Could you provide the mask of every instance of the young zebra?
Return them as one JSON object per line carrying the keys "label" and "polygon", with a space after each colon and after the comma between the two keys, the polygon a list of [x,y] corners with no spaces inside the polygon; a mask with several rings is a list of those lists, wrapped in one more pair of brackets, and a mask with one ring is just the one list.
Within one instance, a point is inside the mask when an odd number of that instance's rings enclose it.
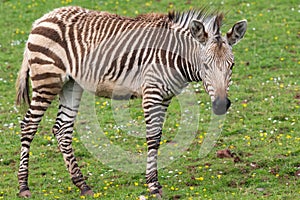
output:
{"label": "young zebra", "polygon": [[[146,126],[146,137],[148,148],[146,174],[146,181],[151,193],[160,197],[162,193],[157,174],[157,157],[162,131],[165,113],[172,97],[178,94],[190,82],[196,82],[203,81],[204,88],[211,98],[213,112],[218,115],[225,114],[230,105],[227,94],[231,77],[234,60],[232,48],[245,34],[247,25],[246,20],[239,21],[222,37],[220,30],[224,14],[216,12],[209,13],[203,9],[165,15],[157,14],[147,14],[132,18],[123,17],[105,12],[92,11],[78,7],[63,7],[55,10],[45,15],[34,23],[26,45],[23,62],[17,82],[17,91],[16,104],[20,104],[22,99],[30,105],[25,117],[21,122],[21,152],[18,176],[21,197],[27,197],[31,196],[28,185],[28,167],[30,146],[42,117],[56,95],[59,95],[59,109],[53,131],[74,184],[81,190],[81,195],[90,195],[94,193],[86,183],[74,156],[72,146],[72,135],[74,122],[79,106],[83,89],[100,96],[118,99],[127,99],[131,97],[142,97]],[[32,85],[32,98],[30,103],[29,92],[29,77]]]}

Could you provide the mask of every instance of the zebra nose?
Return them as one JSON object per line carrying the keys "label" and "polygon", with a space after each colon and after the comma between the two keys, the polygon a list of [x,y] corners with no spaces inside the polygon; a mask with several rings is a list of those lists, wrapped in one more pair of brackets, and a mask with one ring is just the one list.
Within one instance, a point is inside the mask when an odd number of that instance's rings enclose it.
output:
{"label": "zebra nose", "polygon": [[226,113],[229,108],[231,104],[230,100],[227,97],[223,98],[218,97],[213,101],[212,105],[213,111],[216,115],[222,115]]}

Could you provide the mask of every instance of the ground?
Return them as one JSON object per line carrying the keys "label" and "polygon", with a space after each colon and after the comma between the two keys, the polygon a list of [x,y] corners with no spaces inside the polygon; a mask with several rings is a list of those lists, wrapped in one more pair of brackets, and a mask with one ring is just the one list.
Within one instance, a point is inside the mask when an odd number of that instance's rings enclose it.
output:
{"label": "ground", "polygon": [[[25,42],[29,34],[32,22],[54,8],[69,5],[77,5],[92,9],[103,10],[122,15],[133,16],[144,13],[155,12],[166,13],[170,10],[184,10],[204,6],[225,11],[226,15],[222,30],[224,34],[237,20],[248,19],[249,26],[244,39],[233,49],[236,59],[232,77],[233,83],[230,89],[230,97],[232,105],[224,120],[222,131],[211,151],[204,157],[199,156],[199,150],[210,132],[211,103],[200,82],[189,87],[197,101],[190,103],[200,112],[196,131],[192,132],[192,138],[178,153],[176,148],[182,140],[180,133],[188,132],[182,117],[189,104],[178,97],[172,102],[164,128],[159,174],[160,181],[163,186],[164,199],[300,199],[299,179],[300,169],[300,87],[299,78],[300,56],[299,52],[300,31],[299,27],[300,5],[297,0],[265,1],[237,1],[233,0],[223,1],[182,1],[178,2],[165,0],[142,1],[136,0],[112,1],[53,1],[33,0],[29,1],[11,0],[0,0],[0,6],[0,135],[0,199],[17,199],[18,188],[17,175],[20,147],[20,132],[19,121],[23,118],[25,107],[14,107],[15,89],[15,82],[21,63]],[[138,162],[138,165],[121,166],[102,150],[94,151],[90,149],[93,145],[100,149],[111,146],[128,151],[134,156],[145,154],[146,148],[143,133],[143,115],[140,105],[140,100],[131,100],[120,105],[108,99],[96,98],[86,95],[93,100],[88,102],[95,108],[96,120],[103,133],[89,140],[84,135],[91,134],[88,129],[91,125],[83,119],[86,115],[82,109],[73,138],[75,153],[88,183],[94,189],[95,195],[88,198],[115,199],[138,199],[141,194],[149,199],[143,171],[145,167],[143,162]],[[34,199],[79,199],[79,191],[73,185],[70,180],[51,130],[56,114],[57,102],[54,102],[45,115],[31,148],[29,183]],[[118,109],[128,111],[129,120],[124,122],[118,116]],[[138,133],[132,131],[141,126]],[[91,145],[86,145],[88,140]]]}

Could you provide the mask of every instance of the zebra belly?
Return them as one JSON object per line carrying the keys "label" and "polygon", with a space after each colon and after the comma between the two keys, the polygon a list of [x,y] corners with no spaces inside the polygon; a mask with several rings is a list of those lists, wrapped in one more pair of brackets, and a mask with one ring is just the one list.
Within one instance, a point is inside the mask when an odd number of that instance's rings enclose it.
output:
{"label": "zebra belly", "polygon": [[141,88],[133,88],[118,84],[117,84],[110,82],[99,82],[96,89],[95,94],[98,96],[105,97],[118,100],[128,99],[137,98],[141,98]]}

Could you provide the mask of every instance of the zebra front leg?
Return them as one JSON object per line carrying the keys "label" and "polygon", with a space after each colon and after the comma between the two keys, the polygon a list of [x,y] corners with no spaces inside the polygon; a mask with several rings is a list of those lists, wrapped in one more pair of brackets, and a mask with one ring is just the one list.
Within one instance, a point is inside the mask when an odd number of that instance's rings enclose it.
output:
{"label": "zebra front leg", "polygon": [[162,132],[162,128],[166,111],[169,104],[170,100],[166,101],[159,95],[151,93],[154,91],[147,93],[147,90],[143,98],[143,106],[146,124],[147,135],[146,136],[148,150],[147,157],[146,178],[146,182],[150,191],[150,193],[156,195],[157,198],[161,198],[162,194],[162,187],[158,180],[157,157],[161,139]]}
{"label": "zebra front leg", "polygon": [[59,110],[57,115],[56,122],[53,128],[53,133],[57,139],[59,148],[62,154],[67,168],[70,174],[72,181],[81,191],[81,195],[93,195],[91,188],[86,184],[85,180],[76,160],[73,150],[72,145],[72,140],[73,128],[76,116],[78,111],[81,98],[83,90],[79,85],[72,80],[65,84],[59,96],[60,100]]}
{"label": "zebra front leg", "polygon": [[157,136],[151,137],[152,136],[148,137],[147,135],[147,143],[148,149],[147,158],[146,177],[146,182],[148,186],[150,193],[156,195],[158,198],[162,196],[162,187],[158,181],[158,177],[157,160],[158,150],[160,145],[161,137],[161,132],[160,130],[158,134],[157,132]]}

